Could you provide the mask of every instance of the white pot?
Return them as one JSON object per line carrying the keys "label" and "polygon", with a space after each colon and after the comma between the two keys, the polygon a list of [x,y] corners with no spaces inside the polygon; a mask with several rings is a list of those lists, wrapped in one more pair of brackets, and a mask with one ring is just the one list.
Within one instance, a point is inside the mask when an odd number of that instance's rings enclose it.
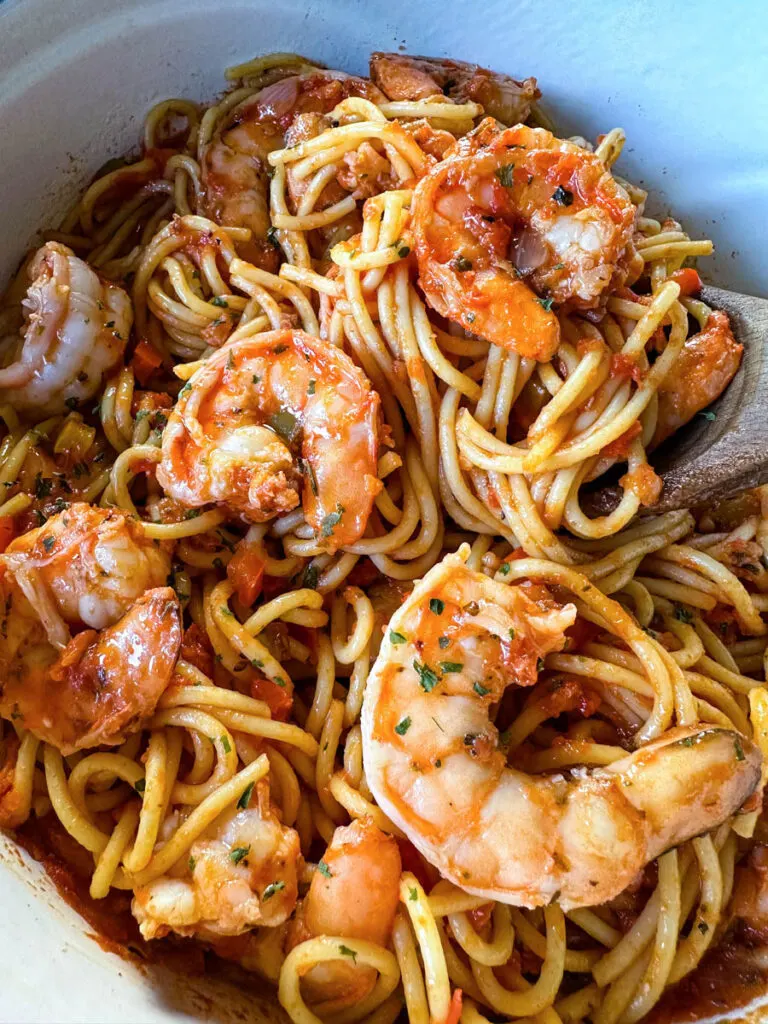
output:
{"label": "white pot", "polygon": [[[705,277],[734,288],[768,295],[768,250],[764,240],[768,197],[768,26],[762,5],[754,0],[659,0],[556,2],[552,0],[248,0],[120,0],[0,0],[0,281],[13,270],[40,227],[52,224],[104,160],[137,147],[143,115],[154,102],[170,95],[212,98],[224,88],[223,68],[259,53],[293,49],[340,69],[362,72],[371,49],[391,49],[474,60],[520,76],[538,77],[546,108],[564,132],[592,137],[619,124],[629,137],[619,170],[651,191],[650,211],[678,216],[695,237],[713,237],[718,254],[703,265]],[[203,1019],[227,1021],[278,1019],[273,1004],[197,977],[185,982],[166,974],[143,972],[100,948],[88,935],[89,927],[59,899],[43,872],[0,835],[0,961],[3,965],[0,1021],[123,1024]]]}

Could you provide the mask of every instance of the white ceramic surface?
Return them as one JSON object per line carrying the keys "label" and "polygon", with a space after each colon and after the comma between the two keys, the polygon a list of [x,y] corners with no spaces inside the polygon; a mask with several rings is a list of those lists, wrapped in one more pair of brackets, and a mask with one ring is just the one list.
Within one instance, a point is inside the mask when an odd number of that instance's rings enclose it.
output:
{"label": "white ceramic surface", "polygon": [[[768,197],[768,25],[762,0],[634,0],[584,0],[574,3],[532,0],[177,0],[0,0],[0,281],[10,273],[39,228],[61,213],[103,160],[136,146],[143,115],[152,102],[169,95],[212,97],[223,88],[223,67],[261,52],[295,49],[339,68],[364,72],[369,50],[406,48],[410,52],[470,59],[519,75],[537,75],[548,108],[564,131],[592,136],[620,124],[630,139],[619,169],[652,191],[651,211],[676,214],[694,234],[714,238],[718,256],[705,264],[704,275],[728,286],[768,295],[768,258],[764,240]],[[199,1018],[211,1020],[263,1019],[263,1008],[250,998],[231,998],[197,980],[185,999],[168,980],[153,984],[89,939],[82,921],[57,899],[35,865],[24,863],[0,836],[0,962],[2,966],[1,1022],[80,1024],[162,1024]]]}

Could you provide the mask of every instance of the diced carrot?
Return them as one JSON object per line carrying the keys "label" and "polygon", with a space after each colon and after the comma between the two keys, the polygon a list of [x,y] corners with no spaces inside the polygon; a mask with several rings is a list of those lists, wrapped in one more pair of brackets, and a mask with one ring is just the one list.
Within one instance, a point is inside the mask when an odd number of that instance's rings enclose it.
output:
{"label": "diced carrot", "polygon": [[145,386],[151,377],[159,368],[162,364],[162,356],[154,346],[145,339],[141,339],[135,349],[131,365],[135,375],[141,385]]}
{"label": "diced carrot", "polygon": [[461,989],[454,989],[448,1013],[445,1020],[445,1024],[458,1024],[462,1012],[463,994]]}
{"label": "diced carrot", "polygon": [[292,695],[288,688],[284,687],[261,675],[257,675],[251,680],[250,685],[251,697],[263,701],[268,705],[273,719],[280,721],[286,721],[292,709],[293,700]]}
{"label": "diced carrot", "polygon": [[683,297],[699,294],[702,288],[702,282],[700,277],[696,270],[692,268],[683,268],[674,272],[671,276],[672,281],[678,284],[680,288],[680,295]]}
{"label": "diced carrot", "polygon": [[16,531],[14,517],[10,516],[2,516],[0,519],[0,552],[4,551],[8,545],[16,535]]}
{"label": "diced carrot", "polygon": [[247,607],[251,607],[261,593],[264,573],[264,562],[254,547],[242,541],[227,566],[227,575],[234,588],[241,603]]}

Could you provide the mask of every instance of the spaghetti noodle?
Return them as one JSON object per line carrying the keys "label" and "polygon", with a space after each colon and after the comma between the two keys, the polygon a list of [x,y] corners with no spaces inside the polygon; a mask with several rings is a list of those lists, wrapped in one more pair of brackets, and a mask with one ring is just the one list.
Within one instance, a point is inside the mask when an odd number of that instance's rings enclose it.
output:
{"label": "spaghetti noodle", "polygon": [[[370,81],[320,69],[298,54],[272,54],[227,71],[234,88],[212,107],[172,98],[147,114],[140,157],[104,167],[33,260],[25,260],[0,309],[0,455],[2,567],[0,823],[9,829],[56,819],[92,860],[91,899],[126,889],[145,940],[181,935],[268,977],[295,1024],[410,1021],[483,1024],[489,1017],[554,1024],[631,1024],[646,1017],[714,948],[768,928],[756,909],[765,832],[758,764],[767,751],[768,490],[762,488],[712,510],[639,516],[661,490],[647,457],[654,446],[717,396],[738,367],[740,352],[724,316],[701,301],[691,261],[713,247],[645,214],[646,193],[612,173],[625,139],[616,128],[597,142],[555,139],[537,104],[537,87],[469,65],[376,53]],[[373,696],[393,664],[407,656],[402,676],[427,705],[483,707],[480,727],[462,719],[445,805],[472,815],[493,792],[473,797],[480,766],[494,758],[533,790],[552,780],[579,805],[583,779],[620,779],[627,757],[647,766],[654,750],[676,743],[682,777],[708,766],[706,736],[728,737],[718,794],[705,815],[669,800],[682,825],[644,852],[613,887],[604,862],[591,899],[568,886],[587,861],[544,867],[550,836],[528,825],[498,853],[486,835],[462,852],[468,863],[519,868],[531,843],[542,859],[530,888],[480,883],[445,860],[459,818],[434,821],[443,845],[431,849],[414,809],[456,749],[423,728],[415,705]],[[458,612],[437,590],[421,611],[415,603],[429,571],[477,581]],[[590,485],[599,478],[619,485],[615,507],[588,515]],[[727,369],[718,377],[686,376],[692,340],[699,355]],[[508,602],[524,602],[523,620],[475,628]],[[146,659],[130,690],[123,670],[128,649]],[[382,797],[406,748],[411,775]],[[135,619],[148,600],[158,600],[156,618]]]}

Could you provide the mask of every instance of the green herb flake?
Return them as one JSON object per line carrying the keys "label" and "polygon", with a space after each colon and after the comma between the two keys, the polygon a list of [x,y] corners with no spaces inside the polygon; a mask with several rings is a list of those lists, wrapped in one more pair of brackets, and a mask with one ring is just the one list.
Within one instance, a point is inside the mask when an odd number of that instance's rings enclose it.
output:
{"label": "green herb flake", "polygon": [[223,297],[219,296],[215,296],[210,300],[210,304],[216,307],[225,308],[229,308],[227,301]]}
{"label": "green herb flake", "polygon": [[310,379],[307,390],[307,395],[314,395],[316,392],[316,382],[314,379]]}
{"label": "green herb flake", "polygon": [[326,538],[332,536],[335,528],[341,520],[344,511],[344,507],[337,503],[336,511],[328,514],[321,520],[321,535]]}
{"label": "green herb flake", "polygon": [[553,299],[550,297],[545,299],[539,298],[538,297],[536,301],[541,305],[544,310],[548,312],[551,310],[553,303]]}
{"label": "green herb flake", "polygon": [[135,783],[133,787],[138,794],[143,795],[145,791],[146,787],[146,778],[141,778]]}
{"label": "green herb flake", "polygon": [[514,640],[516,636],[516,633],[514,628],[510,627],[509,630],[509,638],[510,640]]}
{"label": "green herb flake", "polygon": [[450,645],[450,641],[448,637],[444,636],[440,636],[438,640],[438,644],[441,649],[446,649]]}
{"label": "green herb flake", "polygon": [[440,669],[445,674],[457,673],[462,671],[463,667],[463,663],[444,661],[440,663]]}
{"label": "green herb flake", "polygon": [[229,754],[231,751],[231,745],[227,736],[223,734],[220,738],[222,746],[225,752],[225,753]]}
{"label": "green herb flake", "polygon": [[425,692],[431,692],[437,684],[439,680],[437,673],[427,665],[414,659],[413,666],[419,676],[419,684]]}
{"label": "green herb flake", "polygon": [[698,415],[710,422],[716,420],[717,416],[713,411],[706,410],[699,413]]}
{"label": "green herb flake", "polygon": [[508,575],[511,569],[509,562],[503,562],[499,567],[498,571],[500,574],[505,576]]}
{"label": "green herb flake", "polygon": [[506,164],[496,169],[495,174],[503,187],[512,187],[514,180],[514,164]]}
{"label": "green herb flake", "polygon": [[431,598],[429,602],[429,607],[430,611],[437,615],[441,615],[444,611],[445,605],[443,601],[437,598]]}
{"label": "green herb flake", "polygon": [[253,373],[255,374],[252,374],[252,382],[254,385],[258,384],[261,380],[261,376],[257,374]]}
{"label": "green herb flake", "polygon": [[473,686],[473,690],[480,696],[485,696],[491,691],[481,684],[476,681]]}
{"label": "green herb flake", "polygon": [[188,860],[188,867],[191,873],[194,871],[196,863],[196,859],[194,856],[190,856]]}
{"label": "green herb flake", "polygon": [[418,890],[414,887],[409,887],[409,901],[417,901],[418,897]]}
{"label": "green herb flake", "polygon": [[684,738],[679,741],[681,746],[688,747],[693,747],[695,741],[694,737],[690,736]]}
{"label": "green herb flake", "polygon": [[395,731],[398,735],[402,736],[406,734],[411,725],[411,719],[409,716],[405,716],[395,727]]}
{"label": "green herb flake", "polygon": [[234,864],[238,864],[246,858],[250,851],[250,845],[243,847],[236,847],[229,852],[230,859]]}
{"label": "green herb flake", "polygon": [[42,543],[45,551],[49,554],[54,546],[55,542],[55,538],[52,536],[47,536],[42,539]]}
{"label": "green herb flake", "polygon": [[398,646],[407,643],[407,638],[403,634],[396,631],[390,630],[389,637],[390,641],[394,646]]}
{"label": "green herb flake", "polygon": [[543,671],[545,667],[545,660],[541,657],[537,659],[536,669],[537,667],[537,672]]}
{"label": "green herb flake", "polygon": [[268,424],[285,442],[289,443],[293,441],[299,429],[299,421],[289,410],[285,409],[273,414],[269,419]]}
{"label": "green herb flake", "polygon": [[278,248],[279,244],[277,230],[273,225],[268,230],[266,234],[266,239],[273,247]]}
{"label": "green herb flake", "polygon": [[674,615],[677,620],[687,624],[693,622],[693,613],[689,610],[681,606],[676,606],[674,613]]}
{"label": "green herb flake", "polygon": [[320,860],[317,866],[318,871],[325,877],[329,878],[333,877],[330,869],[324,860]]}
{"label": "green herb flake", "polygon": [[472,270],[473,263],[463,255],[459,254],[454,261],[454,267],[459,272],[466,272]]}
{"label": "green herb flake", "polygon": [[269,884],[264,890],[261,898],[263,903],[265,902],[277,894],[285,889],[285,881],[278,881]]}
{"label": "green herb flake", "polygon": [[408,256],[411,251],[409,246],[403,245],[397,249],[397,253],[400,258],[404,258]]}
{"label": "green herb flake", "polygon": [[741,761],[745,760],[745,756],[743,748],[740,740],[737,736],[734,740],[734,747],[736,759],[737,761]]}
{"label": "green herb flake", "polygon": [[352,958],[353,962],[356,962],[358,952],[343,944],[339,945],[339,946],[339,951],[343,956],[347,956]]}

